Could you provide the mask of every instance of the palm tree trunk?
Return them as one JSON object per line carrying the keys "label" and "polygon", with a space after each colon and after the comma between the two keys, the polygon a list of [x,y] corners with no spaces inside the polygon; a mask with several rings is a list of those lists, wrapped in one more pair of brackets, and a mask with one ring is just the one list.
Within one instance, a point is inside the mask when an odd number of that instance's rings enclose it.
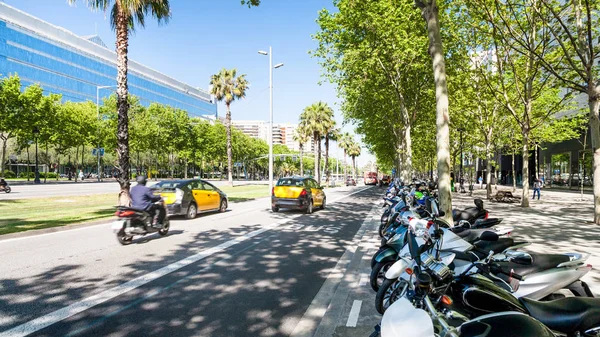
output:
{"label": "palm tree trunk", "polygon": [[320,183],[320,160],[321,148],[320,135],[316,132],[315,131],[313,137],[315,148],[314,147],[315,156],[314,175],[316,180],[319,185]]}
{"label": "palm tree trunk", "polygon": [[304,175],[303,160],[303,144],[300,143],[299,147],[300,153],[300,176],[302,176]]}
{"label": "palm tree trunk", "polygon": [[329,173],[330,175],[329,168],[329,138],[327,134],[325,137],[325,167],[326,181],[326,185],[328,185],[329,181]]}
{"label": "palm tree trunk", "polygon": [[228,171],[228,181],[230,186],[233,187],[233,181],[232,170],[233,166],[232,149],[231,125],[231,115],[230,106],[231,105],[227,104],[226,121],[225,119],[226,127],[226,139],[227,137],[226,144],[227,149]]}
{"label": "palm tree trunk", "polygon": [[131,200],[129,191],[130,183],[130,166],[128,134],[128,85],[127,81],[128,65],[128,32],[129,34],[128,18],[122,13],[126,10],[121,8],[121,1],[116,1],[115,5],[118,12],[115,23],[116,31],[117,74],[117,108],[118,112],[117,139],[118,170],[119,174],[117,180],[120,186],[119,201],[119,205],[124,206],[130,206]]}
{"label": "palm tree trunk", "polygon": [[346,158],[347,154],[346,150],[344,148],[344,179],[345,179],[349,178],[347,176],[347,162]]}

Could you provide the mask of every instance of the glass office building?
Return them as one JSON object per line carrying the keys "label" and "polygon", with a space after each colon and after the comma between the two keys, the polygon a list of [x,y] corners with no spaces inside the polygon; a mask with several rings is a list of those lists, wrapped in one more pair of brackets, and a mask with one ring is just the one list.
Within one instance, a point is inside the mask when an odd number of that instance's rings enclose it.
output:
{"label": "glass office building", "polygon": [[[116,64],[116,53],[107,47],[98,36],[80,37],[67,30],[50,24],[0,2],[0,76],[18,74],[24,86],[39,84],[47,94],[52,93],[61,94],[64,101],[95,101],[98,87],[115,86],[117,73]],[[147,106],[154,102],[185,110],[192,116],[216,115],[217,107],[208,92],[188,85],[133,61],[129,60],[128,85],[130,94],[138,97],[143,105]],[[111,95],[115,89],[108,88],[99,90],[101,98]]]}

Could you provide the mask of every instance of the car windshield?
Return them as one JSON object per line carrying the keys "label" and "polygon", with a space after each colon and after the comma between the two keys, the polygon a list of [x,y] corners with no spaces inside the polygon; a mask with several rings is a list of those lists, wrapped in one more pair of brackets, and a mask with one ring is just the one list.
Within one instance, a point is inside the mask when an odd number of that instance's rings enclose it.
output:
{"label": "car windshield", "polygon": [[304,186],[304,181],[300,179],[288,178],[282,178],[277,182],[277,186]]}
{"label": "car windshield", "polygon": [[179,187],[181,183],[182,182],[176,181],[162,181],[152,186],[151,188],[156,189],[174,189]]}

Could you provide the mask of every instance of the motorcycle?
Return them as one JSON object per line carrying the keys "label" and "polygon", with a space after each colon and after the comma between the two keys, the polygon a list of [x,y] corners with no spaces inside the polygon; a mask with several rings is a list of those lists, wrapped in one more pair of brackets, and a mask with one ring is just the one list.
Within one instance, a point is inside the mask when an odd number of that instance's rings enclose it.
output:
{"label": "motorcycle", "polygon": [[153,225],[153,217],[147,212],[129,207],[119,206],[115,214],[118,218],[118,220],[114,221],[111,227],[114,233],[116,233],[117,239],[122,245],[126,245],[131,244],[134,236],[138,235],[142,236],[156,232],[163,236],[167,235],[170,228],[170,221],[166,215],[167,213],[166,206],[162,200],[155,203],[163,207],[165,216],[162,224]]}
{"label": "motorcycle", "polygon": [[[597,336],[600,332],[600,298],[571,297],[543,302],[528,297],[515,297],[519,284],[526,282],[528,276],[519,274],[509,265],[494,261],[492,251],[485,260],[475,262],[457,277],[448,266],[454,258],[454,254],[442,256],[439,249],[433,249],[441,239],[442,234],[437,227],[424,234],[425,245],[419,245],[416,238],[414,222],[407,232],[407,237],[410,260],[406,257],[402,259],[405,271],[410,270],[410,280],[404,285],[410,289],[403,294],[414,303],[419,302],[424,292],[428,295],[436,296],[435,305],[441,308],[445,316],[454,320],[463,321],[501,311],[514,311],[531,316],[553,330],[569,336]],[[547,279],[553,273],[546,273],[548,293],[559,289],[573,281],[573,277],[582,269],[589,271],[591,266],[582,266],[582,260],[575,259],[555,268],[566,268],[570,273],[570,277],[563,273],[559,278]],[[501,274],[508,278],[508,283],[497,276]],[[477,269],[478,273],[471,273],[471,269]],[[544,296],[539,291],[537,296]]]}
{"label": "motorcycle", "polygon": [[369,337],[402,337],[406,336],[417,337],[435,337],[439,336],[450,337],[504,337],[508,336],[531,337],[555,337],[554,333],[541,322],[529,316],[515,312],[502,312],[486,315],[467,321],[456,327],[448,323],[445,315],[436,309],[433,301],[429,298],[427,284],[428,280],[426,274],[416,276],[421,280],[418,287],[421,297],[414,304],[404,297],[397,301],[384,313],[380,325],[375,327],[375,331]]}

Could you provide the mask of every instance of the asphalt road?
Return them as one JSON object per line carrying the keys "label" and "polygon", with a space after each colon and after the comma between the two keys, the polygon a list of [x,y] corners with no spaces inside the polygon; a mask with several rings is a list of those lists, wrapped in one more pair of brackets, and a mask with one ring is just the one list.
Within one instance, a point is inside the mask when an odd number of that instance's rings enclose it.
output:
{"label": "asphalt road", "polygon": [[169,236],[159,238],[157,234],[137,240],[130,246],[119,245],[108,224],[36,236],[0,241],[0,337],[32,335],[41,336],[293,336],[310,335],[315,326],[297,324],[309,314],[306,310],[318,300],[326,304],[328,294],[320,289],[335,272],[336,266],[368,216],[381,192],[377,188],[352,187],[327,190],[328,207],[311,215],[294,212],[270,213],[268,198],[236,204],[226,213],[205,215],[193,220],[174,219]]}
{"label": "asphalt road", "polygon": [[[119,184],[113,181],[107,182],[97,182],[86,181],[82,182],[62,182],[49,184],[31,185],[33,184],[23,185],[11,185],[12,191],[8,194],[0,192],[0,200],[37,198],[44,197],[71,196],[88,195],[98,194],[118,193],[119,189]],[[268,184],[268,181],[234,181],[234,186],[253,184]],[[220,180],[208,180],[216,186],[224,186],[228,181]]]}

